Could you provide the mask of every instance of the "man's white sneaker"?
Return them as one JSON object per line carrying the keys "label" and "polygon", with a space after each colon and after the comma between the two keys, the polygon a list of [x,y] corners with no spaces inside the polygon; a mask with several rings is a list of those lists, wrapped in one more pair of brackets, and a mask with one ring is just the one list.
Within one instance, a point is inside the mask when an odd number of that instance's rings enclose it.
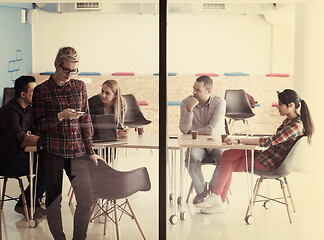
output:
{"label": "man's white sneaker", "polygon": [[221,200],[220,196],[213,193],[209,195],[203,202],[196,204],[196,207],[203,208],[213,207],[218,205],[222,204],[222,200]]}
{"label": "man's white sneaker", "polygon": [[225,213],[227,209],[227,204],[225,203],[221,203],[223,204],[220,204],[216,206],[211,207],[203,208],[200,209],[200,212],[206,214],[214,214]]}

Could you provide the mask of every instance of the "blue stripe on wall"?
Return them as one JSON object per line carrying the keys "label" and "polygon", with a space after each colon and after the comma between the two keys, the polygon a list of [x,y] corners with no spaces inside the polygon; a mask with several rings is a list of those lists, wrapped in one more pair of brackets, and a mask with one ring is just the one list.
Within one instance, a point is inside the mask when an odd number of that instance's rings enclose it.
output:
{"label": "blue stripe on wall", "polygon": [[[13,85],[12,79],[15,79],[22,75],[32,74],[32,31],[30,23],[21,23],[21,8],[13,7],[0,6],[0,53],[0,105],[2,105],[3,93],[3,87],[12,87]],[[18,55],[18,58],[22,57],[22,61],[16,62],[16,68],[18,67],[21,69],[13,74],[8,72],[8,65],[9,61],[17,59],[16,55]],[[17,54],[17,50],[21,50],[21,54],[19,51]]]}

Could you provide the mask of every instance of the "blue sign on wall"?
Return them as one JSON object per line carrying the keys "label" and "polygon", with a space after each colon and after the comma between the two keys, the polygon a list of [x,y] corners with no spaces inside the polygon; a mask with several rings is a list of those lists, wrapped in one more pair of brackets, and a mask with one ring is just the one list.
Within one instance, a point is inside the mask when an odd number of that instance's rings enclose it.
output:
{"label": "blue sign on wall", "polygon": [[21,62],[23,61],[22,54],[22,50],[17,50],[16,53],[16,58],[8,62],[8,71],[11,75],[11,81],[13,81],[13,82],[20,76],[19,71],[20,70]]}

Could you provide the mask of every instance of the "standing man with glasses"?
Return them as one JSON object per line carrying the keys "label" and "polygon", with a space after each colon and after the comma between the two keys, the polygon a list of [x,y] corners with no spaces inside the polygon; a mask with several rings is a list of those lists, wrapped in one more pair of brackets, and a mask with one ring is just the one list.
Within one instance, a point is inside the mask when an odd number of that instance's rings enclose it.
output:
{"label": "standing man with glasses", "polygon": [[33,115],[36,131],[40,132],[40,136],[38,141],[39,157],[40,164],[44,174],[46,194],[46,205],[48,224],[51,232],[55,240],[66,240],[63,230],[61,210],[63,175],[63,169],[64,169],[73,187],[77,202],[74,219],[73,240],[77,240],[86,239],[91,207],[93,202],[92,191],[92,186],[88,170],[88,164],[98,164],[98,160],[104,160],[96,155],[92,147],[92,141],[93,129],[89,111],[87,93],[85,84],[79,80],[72,79],[71,76],[78,73],[79,56],[76,50],[71,47],[62,47],[58,52],[55,61],[55,73],[46,81],[39,85],[34,90],[33,103]]}

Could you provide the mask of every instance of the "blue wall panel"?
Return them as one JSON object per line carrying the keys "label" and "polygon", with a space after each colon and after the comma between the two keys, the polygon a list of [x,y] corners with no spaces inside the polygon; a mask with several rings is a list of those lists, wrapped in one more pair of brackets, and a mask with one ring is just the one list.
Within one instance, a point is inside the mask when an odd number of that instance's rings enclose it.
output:
{"label": "blue wall panel", "polygon": [[[30,74],[32,73],[32,29],[30,23],[21,23],[21,9],[16,7],[12,7],[0,6],[0,74],[0,105],[2,105],[3,91],[3,87],[12,87],[13,83],[12,79],[15,79],[20,76]],[[23,60],[11,63],[11,68],[20,68],[20,70],[12,73],[8,72],[9,65],[9,61],[13,61],[17,59],[21,58]]]}

